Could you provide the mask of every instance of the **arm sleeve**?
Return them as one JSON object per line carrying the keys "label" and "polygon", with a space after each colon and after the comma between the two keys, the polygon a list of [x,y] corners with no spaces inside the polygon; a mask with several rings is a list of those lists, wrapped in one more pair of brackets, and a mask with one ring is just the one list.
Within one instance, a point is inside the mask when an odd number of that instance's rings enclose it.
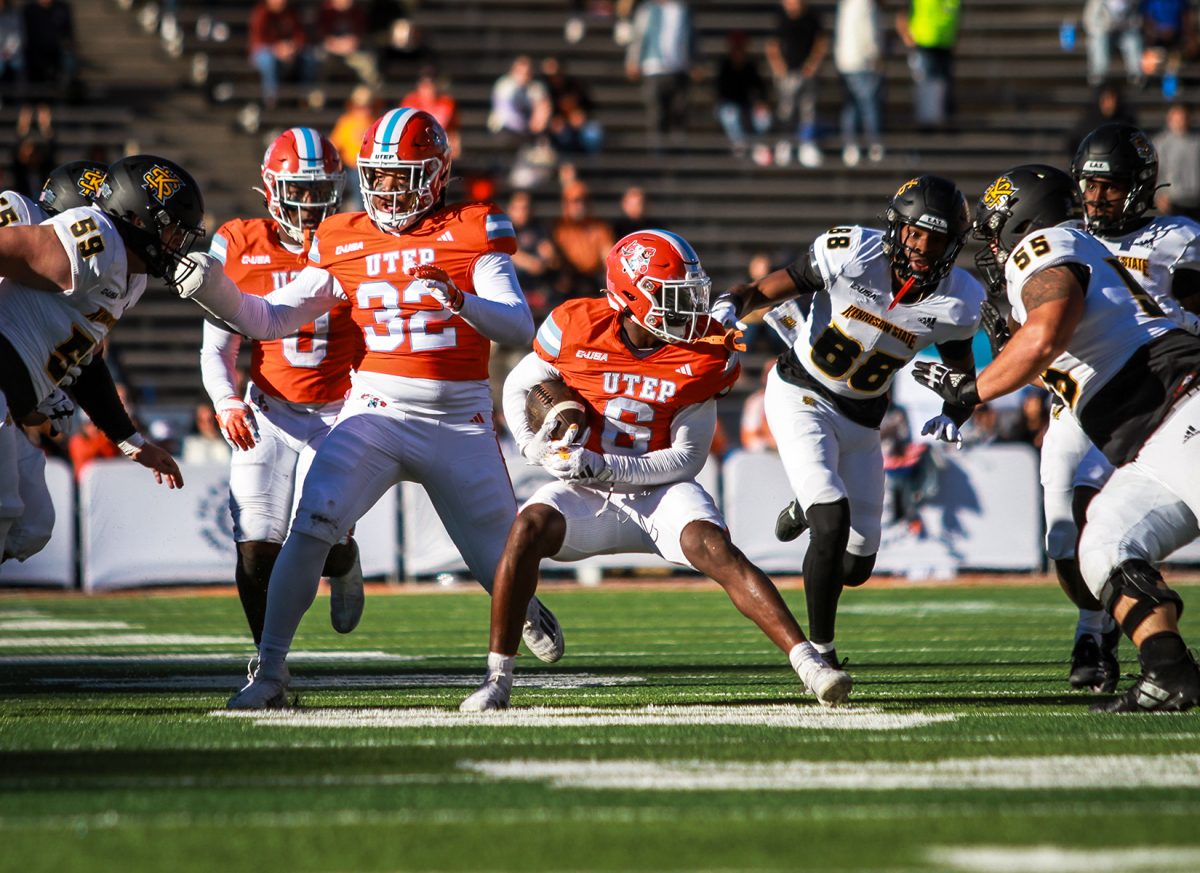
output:
{"label": "arm sleeve", "polygon": [[91,362],[82,368],[80,375],[70,388],[70,393],[99,429],[114,443],[120,443],[138,431],[121,402],[106,362],[99,354],[93,356]]}
{"label": "arm sleeve", "polygon": [[345,296],[335,278],[325,269],[307,266],[288,284],[264,298],[242,293],[223,271],[213,271],[203,289],[193,297],[203,308],[244,335],[259,340],[283,338],[295,333],[299,328],[327,312]]}
{"label": "arm sleeve", "polygon": [[550,364],[531,352],[516,365],[505,379],[502,392],[502,406],[507,425],[522,452],[535,435],[529,426],[525,410],[526,395],[533,386],[543,381],[561,379],[561,373]]}
{"label": "arm sleeve", "polygon": [[533,319],[521,288],[510,255],[492,251],[476,259],[471,270],[476,295],[464,295],[463,305],[459,315],[472,327],[488,339],[504,345],[529,347],[535,333]]}
{"label": "arm sleeve", "polygon": [[825,283],[816,261],[813,247],[811,245],[802,257],[786,268],[787,273],[794,283],[800,293],[813,293],[825,289]]}
{"label": "arm sleeve", "polygon": [[704,467],[715,432],[717,419],[715,398],[687,407],[679,412],[671,423],[671,447],[636,456],[605,454],[605,459],[612,474],[612,481],[625,484],[650,486],[694,479]]}
{"label": "arm sleeve", "polygon": [[240,335],[210,321],[206,320],[203,327],[203,340],[200,354],[202,379],[205,389],[214,405],[231,396],[238,396],[236,384],[236,364],[241,342]]}

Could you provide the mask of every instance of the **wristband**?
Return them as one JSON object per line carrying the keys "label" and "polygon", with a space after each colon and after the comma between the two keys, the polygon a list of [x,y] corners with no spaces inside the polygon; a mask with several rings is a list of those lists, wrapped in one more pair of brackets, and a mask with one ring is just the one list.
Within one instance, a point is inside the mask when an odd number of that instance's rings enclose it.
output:
{"label": "wristband", "polygon": [[118,447],[126,457],[131,457],[141,448],[147,443],[145,439],[139,432],[135,432],[126,439],[118,443]]}

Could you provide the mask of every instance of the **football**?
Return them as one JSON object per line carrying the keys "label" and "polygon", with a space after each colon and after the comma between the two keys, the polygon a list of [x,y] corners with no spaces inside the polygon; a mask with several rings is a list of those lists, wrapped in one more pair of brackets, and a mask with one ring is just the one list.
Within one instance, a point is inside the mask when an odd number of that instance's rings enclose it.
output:
{"label": "football", "polygon": [[530,389],[526,396],[525,408],[529,426],[535,433],[541,428],[547,416],[553,414],[558,421],[551,435],[551,439],[562,439],[572,424],[577,424],[581,433],[586,426],[586,409],[579,394],[564,382],[559,380],[548,380],[537,384]]}

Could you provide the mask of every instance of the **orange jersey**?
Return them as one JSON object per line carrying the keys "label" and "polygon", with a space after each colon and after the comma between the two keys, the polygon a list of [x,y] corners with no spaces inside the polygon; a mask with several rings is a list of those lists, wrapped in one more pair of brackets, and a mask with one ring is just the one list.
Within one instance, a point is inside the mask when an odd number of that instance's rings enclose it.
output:
{"label": "orange jersey", "polygon": [[353,305],[353,316],[365,337],[366,353],[360,369],[390,375],[449,381],[487,380],[490,342],[459,316],[447,311],[430,295],[424,283],[410,278],[411,271],[422,264],[433,264],[446,271],[464,294],[475,294],[472,275],[475,260],[488,253],[513,254],[517,249],[511,221],[491,203],[466,203],[435,210],[398,236],[379,231],[365,213],[344,213],[330,217],[321,223],[309,254],[309,264],[329,271]]}
{"label": "orange jersey", "polygon": [[[534,342],[534,351],[562,374],[564,381],[584,398],[590,431],[586,446],[595,451],[619,454],[639,454],[671,447],[671,424],[678,411],[724,393],[736,380],[741,369],[736,356],[719,343],[669,343],[647,353],[633,349],[622,336],[619,315],[603,297],[567,301],[551,312],[540,328]],[[711,323],[705,335],[724,336],[719,324]]]}
{"label": "orange jersey", "polygon": [[[324,404],[344,398],[350,386],[350,372],[363,356],[362,335],[352,317],[350,303],[338,303],[331,311],[286,338],[253,342],[251,378],[258,387],[268,394],[290,402],[306,404]],[[289,282],[306,264],[305,255],[287,250],[281,243],[274,223],[270,218],[228,221],[216,232],[209,252],[223,262],[226,275],[245,293],[264,296]]]}

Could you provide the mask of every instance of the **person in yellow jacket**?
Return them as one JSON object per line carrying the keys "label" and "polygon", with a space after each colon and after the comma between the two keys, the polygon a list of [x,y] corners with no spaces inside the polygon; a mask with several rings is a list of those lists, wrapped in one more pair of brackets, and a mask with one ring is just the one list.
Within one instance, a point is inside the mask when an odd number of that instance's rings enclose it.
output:
{"label": "person in yellow jacket", "polygon": [[909,12],[898,13],[896,21],[897,32],[909,50],[909,64],[915,85],[914,96],[914,120],[921,130],[935,130],[945,127],[954,110],[953,87],[953,51],[957,39],[961,9],[961,0],[911,0]]}

